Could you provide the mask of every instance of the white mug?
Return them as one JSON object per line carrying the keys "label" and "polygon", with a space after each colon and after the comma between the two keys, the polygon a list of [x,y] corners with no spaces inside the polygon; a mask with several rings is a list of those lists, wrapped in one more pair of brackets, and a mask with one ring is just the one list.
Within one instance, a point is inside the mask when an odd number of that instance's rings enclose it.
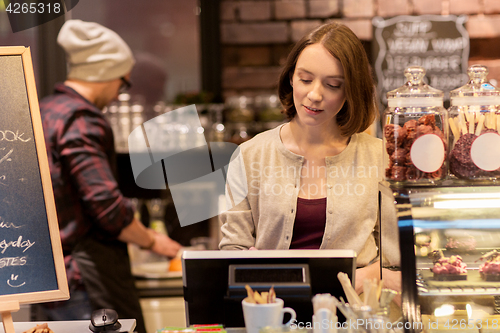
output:
{"label": "white mug", "polygon": [[[245,298],[242,303],[245,325],[247,333],[258,333],[261,328],[268,326],[279,326],[284,325],[289,326],[296,318],[296,314],[294,310],[288,307],[284,308],[284,303],[282,299],[276,297],[275,303],[260,304],[248,303]],[[291,319],[285,324],[283,324],[283,317],[286,312],[291,313]]]}
{"label": "white mug", "polygon": [[336,315],[332,314],[331,310],[324,308],[317,310],[313,316],[313,333],[333,333],[337,332],[336,325],[338,319]]}

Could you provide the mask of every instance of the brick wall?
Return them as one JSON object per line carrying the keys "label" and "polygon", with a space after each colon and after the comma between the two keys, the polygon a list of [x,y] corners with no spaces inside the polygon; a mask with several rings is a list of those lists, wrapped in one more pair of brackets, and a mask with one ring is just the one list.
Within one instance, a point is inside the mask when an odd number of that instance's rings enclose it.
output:
{"label": "brick wall", "polygon": [[314,27],[331,20],[339,21],[350,27],[364,43],[367,50],[371,48],[372,30],[371,19],[375,16],[389,17],[398,15],[451,14],[466,14],[470,17],[466,24],[471,40],[470,64],[480,63],[489,67],[490,71],[489,80],[494,79],[500,83],[500,0],[221,0],[220,12],[221,22],[222,64],[222,77],[223,93],[225,97],[241,94],[252,96],[257,94],[274,92],[280,69],[293,44]]}

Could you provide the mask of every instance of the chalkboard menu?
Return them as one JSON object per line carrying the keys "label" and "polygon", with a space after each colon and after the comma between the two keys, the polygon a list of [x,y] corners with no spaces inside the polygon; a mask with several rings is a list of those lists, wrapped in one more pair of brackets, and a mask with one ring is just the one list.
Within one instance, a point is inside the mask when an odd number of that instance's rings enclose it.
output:
{"label": "chalkboard menu", "polygon": [[387,105],[386,93],[403,85],[406,81],[404,70],[410,66],[423,66],[426,70],[426,83],[435,88],[445,92],[445,100],[449,100],[449,91],[464,85],[468,81],[467,70],[470,45],[468,34],[464,26],[467,16],[453,16],[426,15],[422,16],[399,16],[385,20],[379,16],[372,19],[374,36],[372,46],[375,72],[378,83],[377,88],[379,98],[383,104]]}
{"label": "chalkboard menu", "polygon": [[0,301],[17,301],[21,303],[34,303],[44,301],[69,299],[69,296],[53,195],[35,85],[29,47],[0,47]]}

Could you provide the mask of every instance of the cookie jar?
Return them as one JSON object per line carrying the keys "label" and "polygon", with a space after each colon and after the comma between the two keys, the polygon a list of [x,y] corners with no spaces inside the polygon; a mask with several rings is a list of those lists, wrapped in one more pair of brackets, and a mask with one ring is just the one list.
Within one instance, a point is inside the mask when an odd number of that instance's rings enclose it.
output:
{"label": "cookie jar", "polygon": [[450,130],[449,143],[450,147],[449,164],[450,176],[461,179],[477,181],[494,181],[500,178],[500,116],[499,112],[500,98],[500,91],[486,80],[488,73],[487,67],[480,65],[474,65],[468,68],[469,80],[467,84],[450,92],[450,103],[448,125]]}
{"label": "cookie jar", "polygon": [[426,84],[423,80],[425,76],[425,68],[418,66],[407,67],[404,72],[407,82],[402,86],[387,93],[388,106],[384,113],[383,122],[384,160],[386,166],[385,179],[392,183],[404,185],[433,185],[447,176],[447,151],[448,141],[447,112],[443,105],[443,99],[444,93]]}

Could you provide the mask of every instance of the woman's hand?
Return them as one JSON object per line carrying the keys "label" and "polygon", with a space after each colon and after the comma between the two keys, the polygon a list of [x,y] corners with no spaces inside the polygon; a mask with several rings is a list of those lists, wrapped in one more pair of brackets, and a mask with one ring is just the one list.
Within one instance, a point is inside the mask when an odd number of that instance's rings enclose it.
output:
{"label": "woman's hand", "polygon": [[371,280],[376,279],[378,282],[380,279],[380,264],[377,260],[377,262],[361,268],[358,268],[356,271],[355,286],[355,290],[358,295],[362,293],[363,291],[363,282],[366,278]]}
{"label": "woman's hand", "polygon": [[258,250],[254,247],[250,247],[249,250]]}
{"label": "woman's hand", "polygon": [[[380,279],[380,263],[378,261],[372,264],[356,270],[355,289],[358,294],[363,293],[363,281],[366,279],[376,279],[378,282]],[[401,272],[397,271],[393,271],[383,268],[382,270],[383,288],[387,288],[398,292],[398,294],[394,297],[393,301],[400,306],[401,304]]]}
{"label": "woman's hand", "polygon": [[401,306],[401,297],[402,283],[401,278],[402,276],[400,271],[394,271],[387,269],[383,268],[382,271],[383,287],[386,288],[397,291],[399,293],[394,297],[393,302],[394,302],[399,306]]}

